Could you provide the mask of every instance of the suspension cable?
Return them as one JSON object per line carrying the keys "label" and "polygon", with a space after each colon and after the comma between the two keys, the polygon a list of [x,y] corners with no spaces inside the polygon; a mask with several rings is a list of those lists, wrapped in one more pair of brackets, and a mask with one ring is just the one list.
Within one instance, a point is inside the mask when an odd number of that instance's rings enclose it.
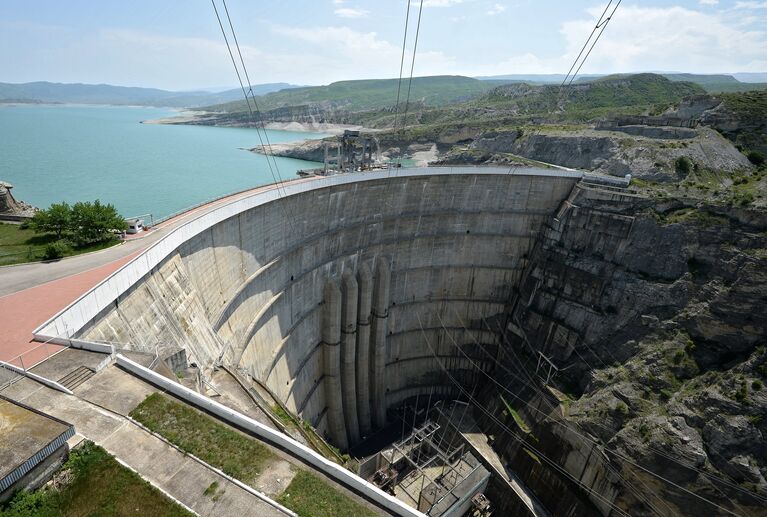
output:
{"label": "suspension cable", "polygon": [[[278,196],[283,197],[287,196],[278,169],[276,174],[269,159],[269,155],[271,148],[266,146],[255,114],[250,102],[250,98],[246,89],[238,66],[233,53],[217,7],[214,0],[210,0],[212,5],[220,28],[232,63],[234,67],[240,86],[244,96],[249,114],[254,124],[259,141],[262,147],[267,153],[266,158],[269,170],[277,189]],[[285,203],[280,203],[284,210],[289,224],[295,234],[295,228],[293,223],[293,219]],[[246,75],[247,71],[243,63],[243,70]],[[252,95],[252,87],[249,83],[249,90]],[[272,155],[272,157],[276,167],[276,161]],[[281,185],[284,192],[280,193]],[[240,52],[238,44],[237,46],[238,53]],[[239,57],[242,59],[241,52]],[[266,128],[263,132],[266,133]]]}

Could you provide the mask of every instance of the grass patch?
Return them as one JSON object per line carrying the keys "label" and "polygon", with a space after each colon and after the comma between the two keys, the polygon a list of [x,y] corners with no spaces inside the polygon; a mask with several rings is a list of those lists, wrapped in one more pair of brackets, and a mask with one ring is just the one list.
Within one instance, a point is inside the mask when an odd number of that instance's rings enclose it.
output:
{"label": "grass patch", "polygon": [[[17,224],[0,223],[0,265],[7,265],[39,261],[44,260],[47,246],[57,241],[54,234],[36,234],[30,229],[26,229]],[[117,239],[79,247],[70,247],[63,256],[71,256],[91,252],[110,247],[119,243]]]}
{"label": "grass patch", "polygon": [[131,412],[130,416],[155,432],[163,436],[183,450],[222,470],[229,475],[246,483],[252,482],[260,473],[263,467],[273,456],[268,448],[230,427],[220,423],[200,411],[175,401],[159,393],[152,393]]}
{"label": "grass patch", "polygon": [[279,405],[275,404],[276,405],[272,405],[272,412],[277,418],[281,422],[287,427],[295,427],[296,423],[292,417]]}
{"label": "grass patch", "polygon": [[710,227],[715,226],[728,225],[729,221],[726,217],[713,214],[707,211],[696,208],[685,208],[673,212],[667,215],[665,219],[666,224],[672,224],[676,223],[685,224],[696,224],[702,226]]}
{"label": "grass patch", "polygon": [[508,403],[501,395],[500,397],[507,411],[512,417],[516,424],[518,428],[526,434],[530,434],[532,431],[522,418]]}
{"label": "grass patch", "polygon": [[278,502],[291,509],[302,516],[321,517],[360,517],[376,515],[373,511],[353,500],[330,486],[317,476],[301,469],[281,496],[278,498]]}
{"label": "grass patch", "polygon": [[193,515],[167,498],[158,490],[142,479],[135,473],[119,464],[113,457],[100,447],[90,442],[86,442],[80,447],[73,450],[58,474],[63,474],[68,471],[71,478],[59,489],[47,488],[34,492],[21,491],[8,501],[0,506],[0,517],[34,516],[38,517],[69,516],[120,516],[134,514],[172,517]]}

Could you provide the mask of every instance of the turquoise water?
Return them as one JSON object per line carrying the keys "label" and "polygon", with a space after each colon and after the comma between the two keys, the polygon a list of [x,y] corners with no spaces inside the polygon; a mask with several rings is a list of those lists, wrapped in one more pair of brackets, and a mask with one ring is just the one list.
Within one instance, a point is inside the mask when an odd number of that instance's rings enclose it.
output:
{"label": "turquoise water", "polygon": [[[124,217],[150,213],[157,219],[209,199],[247,188],[273,182],[265,157],[239,149],[259,144],[255,129],[140,124],[140,121],[173,116],[173,111],[155,108],[68,106],[13,106],[0,108],[0,180],[14,184],[14,197],[40,207],[48,207],[52,202],[94,200],[113,203]],[[282,158],[277,158],[282,179],[293,179],[297,170],[314,166],[311,162]],[[269,131],[271,143],[295,141],[323,136],[318,134],[281,131]]]}

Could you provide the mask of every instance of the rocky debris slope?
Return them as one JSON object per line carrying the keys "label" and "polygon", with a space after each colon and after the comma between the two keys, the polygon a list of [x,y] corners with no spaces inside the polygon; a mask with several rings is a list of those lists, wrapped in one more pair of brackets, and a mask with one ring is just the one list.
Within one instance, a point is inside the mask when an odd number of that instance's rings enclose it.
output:
{"label": "rocky debris slope", "polygon": [[[507,364],[527,361],[529,373],[540,372],[540,352],[562,370],[554,380],[563,393],[559,408],[572,432],[564,432],[562,424],[528,409],[521,411],[539,445],[602,498],[591,495],[591,502],[605,515],[609,510],[603,498],[633,515],[725,514],[720,507],[742,515],[763,515],[767,502],[767,247],[767,213],[678,200],[666,201],[584,185],[577,187],[534,250],[509,312]],[[562,475],[540,467],[527,481],[537,493],[561,489]],[[544,437],[560,437],[556,446],[544,445]],[[508,380],[516,389],[521,382],[518,378]]]}
{"label": "rocky debris slope", "polygon": [[[728,173],[753,168],[747,158],[726,139],[710,128],[688,129],[682,138],[655,133],[668,129],[637,126],[636,135],[630,135],[623,131],[612,131],[584,129],[574,130],[547,130],[525,132],[520,130],[484,132],[467,146],[454,148],[441,158],[440,163],[477,163],[473,156],[486,156],[501,153],[509,153],[530,159],[562,166],[604,173],[617,176],[631,174],[635,177],[656,181],[675,181],[683,178],[688,171],[681,171],[676,160],[683,159],[689,160],[693,167],[702,167],[719,172]],[[659,138],[650,138],[641,135],[653,135]],[[693,138],[683,138],[689,135]],[[677,132],[682,130],[673,128]]]}

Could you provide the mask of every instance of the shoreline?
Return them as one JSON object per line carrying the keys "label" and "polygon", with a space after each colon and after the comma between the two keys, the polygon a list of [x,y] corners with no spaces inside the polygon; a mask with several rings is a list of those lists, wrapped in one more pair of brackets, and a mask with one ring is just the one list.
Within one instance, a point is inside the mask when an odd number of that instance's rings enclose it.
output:
{"label": "shoreline", "polygon": [[[346,130],[376,132],[381,130],[367,128],[359,125],[327,123],[301,122],[296,121],[284,122],[277,122],[273,121],[264,123],[264,128],[268,130],[314,133],[323,133],[329,136],[341,135]],[[234,124],[218,123],[216,117],[227,114],[216,112],[210,112],[195,110],[181,110],[177,116],[141,121],[142,124],[183,125],[203,125],[211,127],[251,127],[241,124]]]}

